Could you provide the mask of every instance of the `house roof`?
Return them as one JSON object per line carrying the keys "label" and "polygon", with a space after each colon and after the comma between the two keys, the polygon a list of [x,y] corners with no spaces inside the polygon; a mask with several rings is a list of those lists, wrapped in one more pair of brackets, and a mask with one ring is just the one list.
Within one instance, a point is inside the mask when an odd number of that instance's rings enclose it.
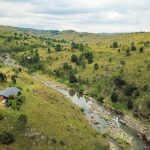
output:
{"label": "house roof", "polygon": [[4,90],[0,91],[0,96],[3,96],[8,98],[9,96],[14,95],[12,96],[17,96],[18,94],[21,90],[15,87],[10,87]]}

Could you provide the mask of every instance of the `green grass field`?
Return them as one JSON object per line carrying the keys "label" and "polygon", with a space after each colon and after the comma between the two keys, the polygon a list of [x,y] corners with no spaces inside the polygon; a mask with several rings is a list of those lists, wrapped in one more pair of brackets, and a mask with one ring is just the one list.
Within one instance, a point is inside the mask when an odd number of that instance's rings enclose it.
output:
{"label": "green grass field", "polygon": [[[96,149],[100,148],[102,149],[106,149],[107,145],[105,141],[100,134],[95,131],[88,123],[88,122],[84,117],[80,109],[75,106],[68,100],[61,95],[56,92],[45,87],[41,84],[36,81],[33,81],[29,75],[22,71],[22,72],[18,74],[17,82],[17,86],[22,87],[23,90],[21,94],[25,96],[26,100],[25,102],[19,111],[8,108],[0,104],[0,113],[4,115],[5,119],[0,121],[0,134],[4,131],[8,131],[14,134],[15,138],[15,142],[12,144],[7,146],[0,143],[0,149],[11,149],[15,150],[26,149],[82,149]],[[16,128],[17,117],[21,114],[25,114],[28,119],[27,125],[27,129],[20,131]],[[14,73],[11,68],[4,66],[0,67],[0,72],[6,73],[9,78]],[[1,84],[1,90],[9,86],[13,86],[12,81],[8,78],[7,83]]]}

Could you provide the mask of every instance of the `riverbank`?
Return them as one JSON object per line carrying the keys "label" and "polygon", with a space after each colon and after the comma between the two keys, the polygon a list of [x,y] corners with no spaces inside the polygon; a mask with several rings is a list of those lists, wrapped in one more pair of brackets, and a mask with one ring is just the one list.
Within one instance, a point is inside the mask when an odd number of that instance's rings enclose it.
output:
{"label": "riverbank", "polygon": [[[127,149],[140,150],[148,147],[148,143],[145,142],[144,139],[140,139],[137,135],[139,133],[134,133],[130,135],[126,132],[120,123],[122,123],[120,118],[118,118],[118,122],[115,121],[114,118],[119,116],[113,114],[109,109],[102,105],[99,105],[96,100],[91,97],[88,97],[84,95],[82,97],[78,97],[77,93],[76,92],[74,96],[70,96],[69,91],[71,89],[63,85],[56,83],[52,81],[45,81],[40,78],[34,76],[34,79],[39,81],[43,83],[44,85],[54,89],[66,96],[67,98],[71,99],[73,103],[82,108],[83,108],[85,116],[89,121],[91,125],[99,131],[105,134],[106,133],[118,143],[120,144],[120,147],[117,149],[121,148],[122,149]],[[132,129],[132,125],[131,127],[126,124],[130,131]],[[133,142],[133,141],[136,137],[137,142]],[[109,145],[111,145],[112,148],[114,144],[115,143]],[[138,143],[139,143],[139,145],[135,145]],[[109,141],[111,144],[112,142],[111,140],[111,142]],[[117,125],[120,124],[119,126]]]}

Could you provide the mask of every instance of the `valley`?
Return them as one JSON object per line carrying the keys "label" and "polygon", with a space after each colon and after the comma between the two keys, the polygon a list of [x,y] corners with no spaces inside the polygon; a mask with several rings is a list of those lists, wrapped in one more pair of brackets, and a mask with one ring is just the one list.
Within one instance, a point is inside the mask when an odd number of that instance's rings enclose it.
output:
{"label": "valley", "polygon": [[[10,79],[5,83],[1,83],[1,89],[8,86],[19,86],[23,89],[23,93],[28,100],[23,105],[21,110],[17,111],[1,106],[1,111],[3,115],[7,114],[10,122],[21,113],[25,113],[28,117],[30,126],[43,132],[43,135],[46,139],[37,144],[38,139],[33,138],[33,142],[29,144],[29,148],[43,149],[43,145],[46,149],[50,148],[59,149],[91,149],[123,149],[136,150],[149,149],[150,145],[150,119],[149,98],[150,84],[149,77],[150,73],[149,69],[150,65],[150,49],[149,45],[150,37],[150,33],[130,33],[107,35],[101,35],[89,33],[79,33],[71,30],[54,33],[48,33],[45,31],[8,27],[0,26],[1,35],[0,38],[1,66],[0,71],[9,78],[13,75],[15,75],[16,82],[11,83]],[[22,145],[26,143],[31,137],[23,137]],[[27,126],[22,132],[26,134],[29,129]],[[3,123],[1,126],[2,130],[7,130]],[[18,139],[18,131],[13,130]],[[10,113],[14,114],[11,121]],[[54,117],[49,120],[49,114]],[[19,145],[16,143],[16,149],[19,149]],[[47,131],[53,132],[48,136]],[[49,143],[48,148],[45,142]],[[66,138],[63,140],[63,135]],[[33,118],[31,117],[34,112]],[[79,141],[80,144],[76,145]],[[63,132],[59,131],[63,129]],[[52,139],[46,140],[52,137]]]}

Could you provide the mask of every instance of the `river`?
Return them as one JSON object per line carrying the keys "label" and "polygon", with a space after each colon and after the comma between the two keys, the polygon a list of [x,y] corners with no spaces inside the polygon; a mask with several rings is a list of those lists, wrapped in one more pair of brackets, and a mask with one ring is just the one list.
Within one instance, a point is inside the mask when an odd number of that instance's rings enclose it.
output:
{"label": "river", "polygon": [[[119,117],[113,114],[109,111],[102,105],[98,104],[96,100],[91,97],[84,97],[86,96],[79,97],[77,93],[73,94],[75,95],[70,95],[69,88],[66,88],[57,84],[53,82],[47,81],[42,81],[40,80],[44,85],[53,89],[61,93],[79,107],[83,109],[83,112],[86,117],[90,123],[94,128],[102,133],[111,132],[110,127],[111,129],[115,128],[115,131],[120,132],[125,132],[126,135],[128,135],[127,138],[129,137],[131,141],[130,143],[131,145],[131,149],[134,150],[150,150],[150,145],[144,140],[139,137],[137,132],[133,129],[120,123],[119,121]],[[116,143],[117,143],[115,140],[113,141]],[[120,147],[117,148],[120,149]]]}

